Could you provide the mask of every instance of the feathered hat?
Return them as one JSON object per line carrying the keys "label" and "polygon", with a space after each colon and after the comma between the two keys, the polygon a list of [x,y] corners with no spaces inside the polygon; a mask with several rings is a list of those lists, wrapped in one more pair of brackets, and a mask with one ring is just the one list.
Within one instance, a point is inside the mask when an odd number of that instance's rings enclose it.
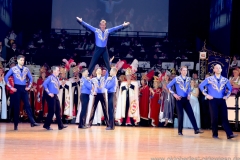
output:
{"label": "feathered hat", "polygon": [[64,59],[62,60],[65,64],[65,67],[66,71],[69,71],[72,66],[76,65],[76,64],[73,59],[69,59],[69,60]]}
{"label": "feathered hat", "polygon": [[169,71],[173,74],[176,74],[176,72],[175,68],[173,68]]}
{"label": "feathered hat", "polygon": [[130,64],[126,64],[128,63],[124,60],[123,59],[123,63],[122,67],[125,72],[126,75],[131,75],[135,73],[136,71],[137,73],[138,63],[138,62],[135,58],[131,65]]}
{"label": "feathered hat", "polygon": [[142,76],[142,79],[149,81],[153,78],[154,74],[154,70],[149,71],[148,73],[144,73]]}
{"label": "feathered hat", "polygon": [[85,62],[82,62],[77,65],[78,66],[73,67],[73,73],[79,72],[83,69],[82,68],[87,66]]}
{"label": "feathered hat", "polygon": [[125,71],[125,75],[128,76],[128,75],[132,75],[132,71],[131,68],[127,68]]}

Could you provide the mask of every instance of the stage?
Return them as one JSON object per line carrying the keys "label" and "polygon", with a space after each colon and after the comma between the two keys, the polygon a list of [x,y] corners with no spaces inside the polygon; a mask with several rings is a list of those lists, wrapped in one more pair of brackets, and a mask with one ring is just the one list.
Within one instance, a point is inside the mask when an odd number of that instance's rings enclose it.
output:
{"label": "stage", "polygon": [[42,128],[42,124],[38,127],[31,128],[29,123],[23,123],[19,124],[18,131],[13,131],[13,123],[0,123],[0,156],[1,160],[10,160],[14,159],[19,160],[46,160],[69,159],[73,160],[80,159],[98,159],[125,160],[129,159],[133,160],[138,159],[144,159],[149,160],[165,158],[165,159],[174,160],[174,158],[197,158],[201,157],[206,158],[214,158],[218,157],[227,158],[239,157],[235,160],[240,160],[240,154],[239,150],[240,142],[239,137],[228,141],[224,131],[219,131],[219,139],[213,139],[211,136],[211,131],[207,130],[202,134],[195,135],[191,129],[183,129],[183,136],[177,136],[177,129],[169,128],[134,127],[117,127],[112,131],[106,131],[104,126],[94,126],[88,129],[78,129],[76,125],[69,125],[65,130],[58,130],[57,125],[53,123],[52,128],[55,130],[49,131]]}

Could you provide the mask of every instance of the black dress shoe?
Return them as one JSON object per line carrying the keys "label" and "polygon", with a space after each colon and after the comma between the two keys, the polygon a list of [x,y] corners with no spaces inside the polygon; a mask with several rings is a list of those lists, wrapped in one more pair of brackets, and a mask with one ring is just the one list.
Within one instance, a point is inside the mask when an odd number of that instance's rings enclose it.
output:
{"label": "black dress shoe", "polygon": [[89,127],[84,126],[80,126],[77,128],[83,129],[87,129]]}
{"label": "black dress shoe", "polygon": [[178,135],[182,136],[184,135],[180,132],[179,131]]}
{"label": "black dress shoe", "polygon": [[205,133],[201,130],[197,130],[196,129],[195,134],[198,134]]}
{"label": "black dress shoe", "polygon": [[48,127],[42,127],[45,128],[47,130],[54,130],[52,128]]}
{"label": "black dress shoe", "polygon": [[31,123],[31,127],[40,126],[40,124],[36,123]]}
{"label": "black dress shoe", "polygon": [[114,129],[110,127],[106,127],[106,130],[114,130]]}
{"label": "black dress shoe", "polygon": [[69,126],[64,126],[64,125],[60,128],[57,129],[61,130],[68,127]]}
{"label": "black dress shoe", "polygon": [[229,136],[228,135],[227,139],[231,139],[237,137],[239,135],[235,134],[234,134]]}
{"label": "black dress shoe", "polygon": [[14,130],[18,130],[18,126],[14,126]]}
{"label": "black dress shoe", "polygon": [[211,138],[218,139],[218,136],[211,136],[213,137]]}

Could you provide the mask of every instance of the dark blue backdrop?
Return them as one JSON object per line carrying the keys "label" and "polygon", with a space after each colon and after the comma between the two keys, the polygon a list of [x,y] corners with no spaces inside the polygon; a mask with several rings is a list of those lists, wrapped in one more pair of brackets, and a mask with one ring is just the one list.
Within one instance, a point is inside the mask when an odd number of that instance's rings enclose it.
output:
{"label": "dark blue backdrop", "polygon": [[218,56],[212,55],[208,57],[208,72],[213,73],[213,69],[216,64],[217,64],[221,65],[222,69],[222,76],[227,77],[228,77],[229,68],[230,64],[230,58],[224,57],[226,56],[220,56],[222,57]]}

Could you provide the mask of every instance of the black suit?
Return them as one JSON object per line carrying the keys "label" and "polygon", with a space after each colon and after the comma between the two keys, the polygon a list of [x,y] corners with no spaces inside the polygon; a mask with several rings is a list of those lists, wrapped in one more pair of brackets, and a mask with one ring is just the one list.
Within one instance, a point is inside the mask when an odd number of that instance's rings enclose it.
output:
{"label": "black suit", "polygon": [[6,60],[9,61],[12,57],[20,55],[19,54],[19,53],[16,48],[14,51],[12,48],[7,50]]}

